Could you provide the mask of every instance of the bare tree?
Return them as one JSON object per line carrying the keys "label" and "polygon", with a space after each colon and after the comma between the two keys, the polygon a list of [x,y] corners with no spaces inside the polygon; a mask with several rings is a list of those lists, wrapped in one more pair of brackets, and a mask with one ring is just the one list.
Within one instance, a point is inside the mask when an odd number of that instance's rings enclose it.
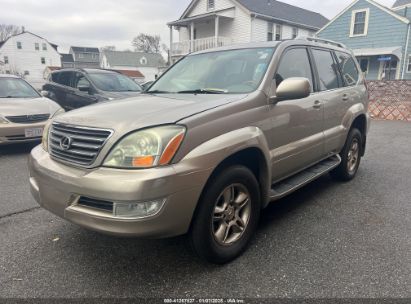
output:
{"label": "bare tree", "polygon": [[16,25],[0,24],[0,41],[4,41],[10,37],[14,35],[15,35],[19,34],[23,32],[23,27],[17,26]]}
{"label": "bare tree", "polygon": [[135,51],[138,51],[150,53],[160,53],[161,51],[161,41],[160,36],[156,35],[151,35],[142,33],[135,37],[132,42],[132,46],[134,47]]}
{"label": "bare tree", "polygon": [[100,48],[101,51],[116,51],[116,47],[113,45],[109,46],[105,46]]}

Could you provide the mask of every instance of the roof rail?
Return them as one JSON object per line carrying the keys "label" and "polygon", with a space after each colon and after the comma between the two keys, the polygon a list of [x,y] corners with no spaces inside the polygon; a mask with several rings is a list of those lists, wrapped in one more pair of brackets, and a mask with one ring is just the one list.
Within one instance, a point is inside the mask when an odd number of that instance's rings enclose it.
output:
{"label": "roof rail", "polygon": [[309,41],[322,43],[332,45],[343,48],[347,48],[346,47],[344,44],[334,41],[326,39],[322,39],[317,37],[315,37],[300,36],[295,39],[300,39]]}

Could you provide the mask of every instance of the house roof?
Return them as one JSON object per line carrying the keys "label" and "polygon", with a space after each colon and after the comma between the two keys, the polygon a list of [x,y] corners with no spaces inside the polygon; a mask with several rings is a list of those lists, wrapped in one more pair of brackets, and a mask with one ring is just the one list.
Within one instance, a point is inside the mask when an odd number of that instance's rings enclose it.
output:
{"label": "house roof", "polygon": [[73,63],[74,61],[72,54],[61,54],[61,61],[65,63]]}
{"label": "house roof", "polygon": [[161,67],[165,65],[165,61],[161,54],[147,53],[140,52],[122,51],[103,51],[104,56],[106,57],[108,62],[112,67],[117,66],[142,67]]}
{"label": "house roof", "polygon": [[393,8],[394,8],[406,5],[411,4],[411,0],[396,0],[393,6]]}
{"label": "house roof", "polygon": [[5,40],[4,41],[0,41],[0,49],[10,38],[15,37],[23,34],[27,34],[27,33],[37,37],[44,40],[48,43],[57,51],[58,45],[54,44],[50,42],[46,39],[40,36],[28,31],[24,31],[18,34],[13,35],[9,37]]}
{"label": "house roof", "polygon": [[329,20],[321,14],[295,6],[282,2],[274,0],[236,0],[250,11],[265,16],[298,24],[305,25],[316,28],[320,28],[324,26]]}
{"label": "house roof", "polygon": [[143,78],[145,77],[140,71],[136,70],[113,70],[115,71],[122,74],[127,76],[131,78]]}
{"label": "house roof", "polygon": [[54,71],[62,69],[60,68],[62,67],[54,66],[47,66],[47,69],[51,70],[49,71]]}
{"label": "house roof", "polygon": [[72,46],[71,49],[73,52],[77,52],[94,53],[100,53],[99,49],[94,47],[82,47]]}

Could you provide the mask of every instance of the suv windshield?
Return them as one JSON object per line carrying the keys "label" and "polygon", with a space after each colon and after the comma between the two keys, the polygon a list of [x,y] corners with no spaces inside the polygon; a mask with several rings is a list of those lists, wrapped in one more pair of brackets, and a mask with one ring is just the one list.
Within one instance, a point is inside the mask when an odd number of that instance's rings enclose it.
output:
{"label": "suv windshield", "polygon": [[89,73],[88,75],[89,77],[97,88],[104,91],[117,92],[128,92],[126,91],[139,92],[143,90],[136,82],[129,78],[121,74],[113,73]]}
{"label": "suv windshield", "polygon": [[176,64],[154,84],[150,88],[147,93],[164,93],[211,94],[248,93],[256,90],[260,84],[273,55],[275,48],[253,48],[249,49],[232,50],[213,52],[187,56]]}
{"label": "suv windshield", "polygon": [[40,97],[39,93],[25,81],[21,79],[17,78],[0,78],[0,98],[35,98]]}

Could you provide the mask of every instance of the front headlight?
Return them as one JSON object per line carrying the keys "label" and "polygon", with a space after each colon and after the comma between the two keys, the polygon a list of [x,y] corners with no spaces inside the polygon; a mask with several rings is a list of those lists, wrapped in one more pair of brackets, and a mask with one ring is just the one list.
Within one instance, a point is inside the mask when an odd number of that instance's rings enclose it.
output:
{"label": "front headlight", "polygon": [[51,124],[51,121],[48,121],[44,127],[42,138],[42,142],[41,144],[43,148],[47,153],[48,151],[48,140],[49,132]]}
{"label": "front headlight", "polygon": [[52,115],[51,116],[50,118],[53,118],[58,116],[66,112],[65,111],[63,108],[61,108],[59,109]]}
{"label": "front headlight", "polygon": [[0,124],[7,124],[10,122],[4,118],[4,117],[0,115]]}
{"label": "front headlight", "polygon": [[165,165],[169,164],[183,141],[186,129],[183,126],[171,125],[158,127],[137,131],[128,135],[118,143],[105,159],[104,166],[120,168],[147,168]]}

